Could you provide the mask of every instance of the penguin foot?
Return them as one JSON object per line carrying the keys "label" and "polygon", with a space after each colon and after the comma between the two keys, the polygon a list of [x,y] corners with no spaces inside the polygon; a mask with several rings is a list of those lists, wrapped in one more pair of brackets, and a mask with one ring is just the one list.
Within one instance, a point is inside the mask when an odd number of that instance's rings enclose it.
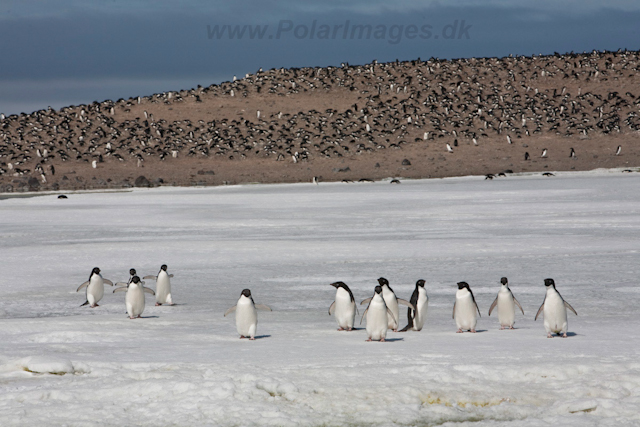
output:
{"label": "penguin foot", "polygon": [[247,337],[244,336],[240,336],[239,339],[243,339]]}
{"label": "penguin foot", "polygon": [[459,329],[455,332],[458,333],[463,333],[462,329]]}
{"label": "penguin foot", "polygon": [[369,338],[365,341],[367,342],[371,342],[372,340],[373,339]]}
{"label": "penguin foot", "polygon": [[348,330],[346,331],[351,331],[354,329],[350,327],[346,329]]}
{"label": "penguin foot", "polygon": [[562,338],[567,338],[567,334],[565,332],[562,336]]}
{"label": "penguin foot", "polygon": [[250,337],[249,340],[255,340],[255,337]]}
{"label": "penguin foot", "polygon": [[516,329],[512,326],[510,326],[509,328],[510,330],[514,330]]}
{"label": "penguin foot", "polygon": [[163,304],[159,303],[156,303],[155,306],[160,306]]}
{"label": "penguin foot", "polygon": [[547,336],[547,338],[552,338],[552,337],[551,333],[548,333]]}
{"label": "penguin foot", "polygon": [[340,327],[336,330],[340,331],[344,331],[344,328]]}
{"label": "penguin foot", "polygon": [[380,341],[381,342],[385,342],[386,341],[385,338],[381,338]]}
{"label": "penguin foot", "polygon": [[99,305],[97,304],[93,305],[91,305],[91,308],[99,307]]}
{"label": "penguin foot", "polygon": [[472,333],[476,333],[476,330],[475,329],[471,329],[470,332]]}

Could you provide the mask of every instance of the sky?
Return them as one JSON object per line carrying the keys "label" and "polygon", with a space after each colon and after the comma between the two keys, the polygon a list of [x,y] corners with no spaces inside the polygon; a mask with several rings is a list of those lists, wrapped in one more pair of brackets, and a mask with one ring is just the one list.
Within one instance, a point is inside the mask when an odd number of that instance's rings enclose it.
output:
{"label": "sky", "polygon": [[374,0],[332,1],[256,0],[222,1],[64,0],[53,2],[45,0],[3,0],[0,4],[0,35],[2,42],[0,61],[0,111],[6,115],[87,103],[211,85],[256,72],[260,68],[338,66],[342,63],[357,64],[415,59],[507,56],[625,49],[640,49],[640,2],[629,0],[607,1],[553,1],[497,0],[405,1],[384,2]]}

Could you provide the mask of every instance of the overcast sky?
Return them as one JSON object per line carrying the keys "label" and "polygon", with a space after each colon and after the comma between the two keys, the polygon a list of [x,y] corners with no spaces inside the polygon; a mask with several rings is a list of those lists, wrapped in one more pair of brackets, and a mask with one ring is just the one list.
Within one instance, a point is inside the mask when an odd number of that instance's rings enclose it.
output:
{"label": "overcast sky", "polygon": [[0,112],[10,114],[100,101],[210,85],[255,72],[260,68],[320,66],[367,63],[376,58],[379,62],[433,57],[448,58],[544,54],[599,50],[640,49],[640,1],[600,1],[466,0],[432,1],[381,1],[369,0],[333,1],[268,0],[194,1],[154,0],[51,1],[1,0],[0,5]]}

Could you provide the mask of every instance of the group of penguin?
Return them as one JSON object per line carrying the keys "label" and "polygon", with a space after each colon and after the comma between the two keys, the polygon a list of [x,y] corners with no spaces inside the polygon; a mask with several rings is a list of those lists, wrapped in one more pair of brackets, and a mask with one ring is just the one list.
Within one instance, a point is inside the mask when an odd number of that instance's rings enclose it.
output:
{"label": "group of penguin", "polygon": [[[416,282],[415,289],[409,301],[396,297],[386,278],[379,278],[373,296],[362,301],[360,305],[368,304],[361,321],[366,319],[367,341],[385,341],[388,329],[398,332],[399,320],[399,304],[407,306],[408,324],[400,332],[411,330],[419,331],[423,328],[427,312],[428,298],[425,288],[425,281],[421,279]],[[577,315],[577,313],[569,303],[565,301],[555,287],[554,279],[544,279],[546,290],[545,298],[536,315],[535,320],[543,313],[545,329],[549,338],[555,333],[566,339],[568,326],[567,308]],[[468,283],[459,281],[452,316],[458,328],[457,333],[468,331],[474,333],[480,311]],[[336,299],[329,308],[329,314],[335,316],[339,330],[353,330],[357,308],[353,293],[343,281],[330,284],[336,288]],[[501,329],[514,329],[516,305],[524,313],[522,307],[509,288],[507,277],[501,277],[501,287],[489,310],[489,316],[496,307]]]}
{"label": "group of penguin", "polygon": [[[144,286],[145,282],[141,281],[135,269],[129,269],[130,277],[127,283],[119,282],[115,284],[116,288],[112,293],[121,292],[126,292],[125,298],[125,302],[127,313],[131,319],[140,318],[145,308],[145,298],[144,293],[148,293],[156,296],[156,307],[164,304],[173,305],[170,280],[174,274],[167,274],[167,265],[163,264],[160,269],[158,275],[150,275],[142,277],[145,279],[154,279],[156,282],[156,292]],[[78,287],[77,292],[86,287],[86,300],[80,307],[88,305],[93,308],[98,306],[98,302],[104,297],[104,284],[114,286],[113,282],[102,277],[99,268],[95,267],[92,271],[88,280]]]}
{"label": "group of penguin", "polygon": [[[366,319],[367,341],[385,341],[388,329],[395,332],[416,331],[422,330],[427,315],[428,297],[425,288],[425,281],[421,279],[416,282],[415,288],[409,301],[397,297],[386,279],[381,276],[372,296],[362,301],[360,305],[368,304],[360,322]],[[144,279],[154,279],[156,283],[156,291],[146,287],[137,275],[135,269],[130,269],[130,277],[128,283],[118,282],[113,293],[126,291],[125,302],[127,313],[130,319],[140,318],[145,306],[145,292],[156,296],[156,306],[164,304],[173,305],[170,281],[173,275],[167,273],[167,265],[162,265],[157,275],[144,276]],[[542,313],[544,318],[544,326],[549,339],[554,332],[566,339],[568,326],[567,309],[577,315],[575,309],[565,301],[557,290],[553,279],[544,279],[546,294],[534,320]],[[241,338],[255,339],[257,328],[257,309],[272,311],[266,304],[256,304],[249,289],[244,289],[236,304],[224,313],[224,317],[233,312],[236,312],[236,329]],[[468,282],[458,282],[452,316],[460,333],[467,331],[474,333],[480,311]],[[356,301],[350,289],[342,280],[331,284],[336,290],[335,300],[330,306],[328,312],[335,317],[339,331],[353,331],[357,310]],[[500,279],[501,287],[489,310],[489,316],[496,307],[501,329],[514,329],[516,305],[524,314],[524,310],[511,291],[506,276]],[[78,291],[86,287],[86,302],[80,306],[97,307],[104,294],[104,284],[115,286],[111,281],[102,277],[99,268],[95,267],[92,271],[88,281],[79,286]],[[407,324],[403,329],[399,330],[399,305],[407,305]]]}

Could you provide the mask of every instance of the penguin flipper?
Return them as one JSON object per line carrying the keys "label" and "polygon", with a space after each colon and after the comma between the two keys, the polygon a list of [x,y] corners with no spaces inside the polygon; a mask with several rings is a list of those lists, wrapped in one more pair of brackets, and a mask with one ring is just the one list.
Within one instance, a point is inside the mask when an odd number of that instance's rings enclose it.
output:
{"label": "penguin flipper", "polygon": [[113,282],[107,279],[103,279],[103,281],[104,283],[109,285],[112,286],[114,285]]}
{"label": "penguin flipper", "polygon": [[387,308],[387,312],[389,316],[390,315],[393,320],[396,324],[396,326],[398,322],[397,321],[395,318],[395,317],[389,308]]}
{"label": "penguin flipper", "polygon": [[[493,310],[496,306],[498,301],[498,297],[497,296],[491,305],[488,314],[490,316]],[[515,302],[515,297],[514,300]]]}
{"label": "penguin flipper", "polygon": [[539,315],[543,310],[546,298],[545,296],[545,299],[537,312],[535,317],[534,320],[535,322],[537,319],[537,318]]}
{"label": "penguin flipper", "polygon": [[359,304],[362,305],[370,303],[370,302],[372,299],[372,297],[368,298],[364,300]]}
{"label": "penguin flipper", "polygon": [[235,311],[237,307],[237,306],[234,305],[225,312],[223,317],[225,317],[229,314]]}
{"label": "penguin flipper", "polygon": [[474,300],[474,304],[475,303],[477,311],[479,315],[480,318],[481,316],[481,314],[478,306],[477,303],[476,304]]}
{"label": "penguin flipper", "polygon": [[563,301],[566,308],[567,308],[575,314],[577,315],[577,312],[575,310],[568,302],[564,301]]}
{"label": "penguin flipper", "polygon": [[89,304],[88,300],[87,302],[86,300],[85,303],[83,303],[80,307],[84,306]]}
{"label": "penguin flipper", "polygon": [[148,276],[144,276],[143,279],[152,279],[157,280],[157,276],[153,275],[146,275]]}
{"label": "penguin flipper", "polygon": [[369,307],[367,307],[367,308],[363,314],[361,319],[360,323],[361,325],[364,318],[365,318],[366,314],[368,311]]}
{"label": "penguin flipper", "polygon": [[404,305],[411,308],[411,309],[415,310],[415,306],[411,303],[410,302],[400,298],[397,298],[397,302],[400,304]]}
{"label": "penguin flipper", "polygon": [[169,277],[172,278],[175,276],[173,274],[169,274]]}
{"label": "penguin flipper", "polygon": [[89,285],[90,281],[87,281],[85,282],[79,286],[76,292],[77,292],[86,287]]}
{"label": "penguin flipper", "polygon": [[335,310],[335,300],[330,306],[328,311],[329,315],[332,315],[334,310]]}
{"label": "penguin flipper", "polygon": [[456,302],[454,302],[453,310],[452,315],[452,319],[455,319],[455,314]]}
{"label": "penguin flipper", "polygon": [[524,311],[522,307],[515,297],[514,295],[513,298],[514,302],[521,310],[523,315],[524,315]]}
{"label": "penguin flipper", "polygon": [[121,286],[123,287],[119,287],[114,290],[113,293],[125,291],[127,291],[127,286]]}
{"label": "penguin flipper", "polygon": [[155,291],[149,288],[145,287],[143,287],[144,292],[147,293],[152,294],[150,295],[155,295]]}
{"label": "penguin flipper", "polygon": [[259,309],[267,311],[272,311],[272,310],[269,306],[262,304],[255,304],[256,309]]}
{"label": "penguin flipper", "polygon": [[123,282],[117,282],[116,281],[115,286],[126,286],[124,287],[128,286],[128,284]]}

